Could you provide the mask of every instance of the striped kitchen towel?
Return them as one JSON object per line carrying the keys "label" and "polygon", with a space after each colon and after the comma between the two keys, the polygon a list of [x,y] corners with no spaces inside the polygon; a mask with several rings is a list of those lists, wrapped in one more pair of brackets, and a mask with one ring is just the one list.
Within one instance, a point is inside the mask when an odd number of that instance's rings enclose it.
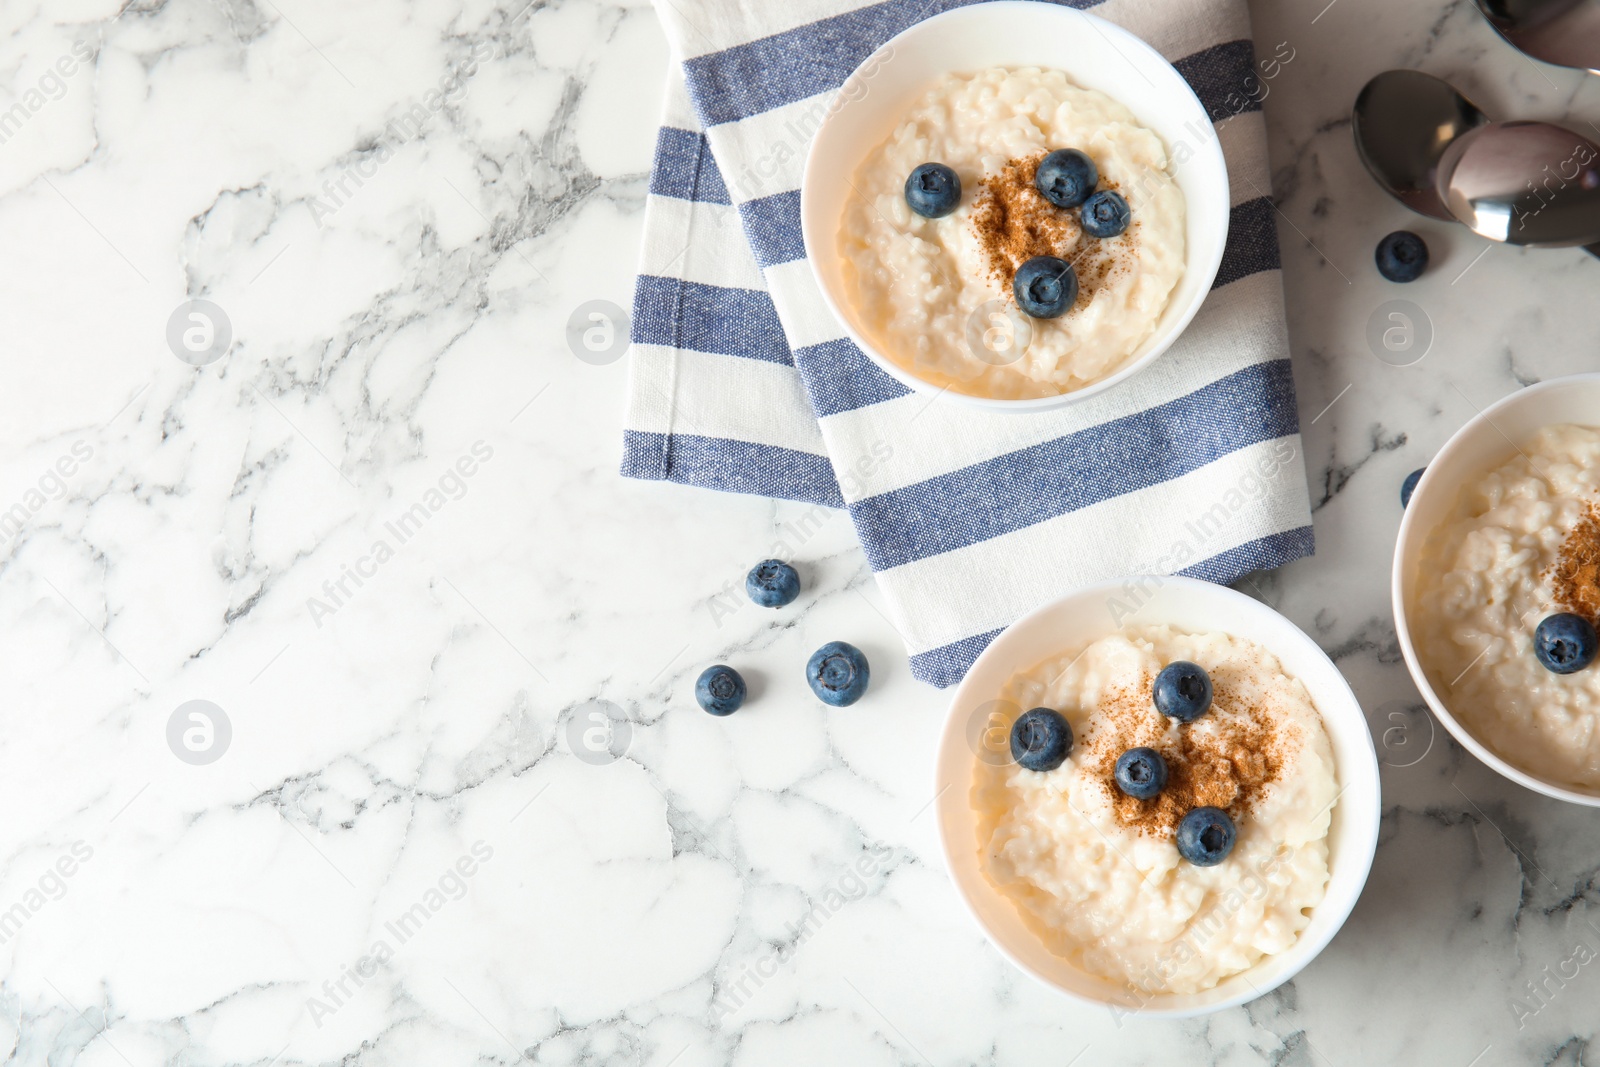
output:
{"label": "striped kitchen towel", "polygon": [[1029,416],[990,415],[909,391],[869,363],[826,309],[806,261],[799,220],[799,185],[810,134],[844,77],[895,33],[962,0],[896,0],[853,6],[850,0],[660,0],[657,6],[675,55],[647,204],[643,253],[634,304],[623,474],[847,508],[918,678],[938,686],[952,685],[1006,624],[1074,587],[1123,575],[1181,573],[1222,583],[1311,554],[1313,541],[1286,331],[1261,100],[1271,90],[1254,57],[1245,0],[1076,0],[1148,41],[1176,65],[1213,117],[1232,180],[1232,215],[1223,263],[1204,307],[1170,351],[1128,382],[1063,411]]}

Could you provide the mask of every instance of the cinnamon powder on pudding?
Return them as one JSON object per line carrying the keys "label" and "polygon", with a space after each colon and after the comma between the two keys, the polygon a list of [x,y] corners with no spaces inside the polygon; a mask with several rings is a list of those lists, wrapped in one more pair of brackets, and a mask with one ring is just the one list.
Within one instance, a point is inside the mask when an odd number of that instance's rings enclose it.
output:
{"label": "cinnamon powder on pudding", "polygon": [[1600,517],[1592,503],[1562,542],[1556,564],[1549,572],[1556,600],[1560,606],[1592,621],[1600,617]]}
{"label": "cinnamon powder on pudding", "polygon": [[[1291,754],[1293,739],[1279,727],[1285,719],[1268,698],[1248,698],[1229,682],[1226,667],[1213,672],[1214,704],[1199,721],[1178,725],[1176,745],[1170,740],[1171,722],[1154,708],[1152,696],[1153,675],[1145,674],[1137,684],[1105,692],[1098,706],[1099,715],[1086,740],[1088,757],[1084,765],[1094,786],[1103,790],[1118,822],[1154,836],[1170,837],[1185,813],[1198,806],[1213,806],[1226,810],[1236,822],[1241,821],[1279,777]],[[1128,748],[1152,746],[1165,758],[1169,773],[1168,785],[1155,797],[1143,800],[1124,795],[1114,782],[1115,762]]]}
{"label": "cinnamon powder on pudding", "polygon": [[[1079,209],[1063,209],[1052,204],[1039,193],[1034,183],[1037,167],[1047,153],[1008,161],[998,173],[982,179],[975,196],[970,220],[988,264],[990,276],[1010,299],[1015,272],[1026,260],[1047,254],[1072,262],[1079,284],[1079,301],[1092,298],[1096,291],[1117,275],[1131,272],[1137,253],[1137,217],[1122,235],[1104,240],[1084,236],[1079,223]],[[1115,190],[1119,186],[1102,178],[1096,190]]]}

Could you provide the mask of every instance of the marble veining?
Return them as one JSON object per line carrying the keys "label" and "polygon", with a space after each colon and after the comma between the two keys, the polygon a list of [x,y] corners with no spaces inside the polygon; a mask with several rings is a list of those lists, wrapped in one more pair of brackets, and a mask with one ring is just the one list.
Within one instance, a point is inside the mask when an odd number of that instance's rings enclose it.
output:
{"label": "marble veining", "polygon": [[[567,317],[586,300],[628,306],[667,53],[650,5],[589,0],[360,0],[160,0],[56,5],[20,0],[0,11],[0,231],[6,234],[7,375],[0,396],[0,801],[0,1047],[25,1064],[782,1064],[1267,1063],[1582,1064],[1596,1035],[1600,964],[1600,831],[1592,816],[1501,782],[1431,722],[1400,661],[1386,590],[1401,481],[1478,409],[1521,385],[1593,366],[1590,308],[1600,266],[1580,251],[1516,251],[1405,213],[1368,182],[1351,146],[1348,106],[1371,73],[1411,65],[1448,77],[1495,115],[1600,120],[1595,78],[1522,60],[1465,3],[1255,2],[1257,45],[1293,47],[1266,100],[1317,556],[1238,584],[1298,621],[1336,660],[1364,702],[1384,762],[1382,843],[1368,889],[1342,933],[1297,980],[1242,1008],[1187,1022],[1121,1019],[1065,1003],[1000,960],[963,914],[943,872],[930,810],[930,769],[944,698],[914,681],[845,517],[825,509],[624,481],[616,474],[625,361],[582,362],[566,346]],[[822,709],[802,686],[805,655],[828,639],[850,639],[872,658],[873,693],[847,713]],[[1405,367],[1376,359],[1365,332],[1379,304],[1412,300],[1434,331],[1428,355]],[[780,615],[742,599],[743,570],[779,548],[801,566],[805,594]],[[1402,225],[1427,236],[1436,265],[1403,291],[1376,276],[1372,245]],[[710,662],[736,663],[752,689],[746,711],[715,721],[692,705],[693,678]],[[195,299],[220,310],[232,339],[222,357],[195,367],[174,354]]]}

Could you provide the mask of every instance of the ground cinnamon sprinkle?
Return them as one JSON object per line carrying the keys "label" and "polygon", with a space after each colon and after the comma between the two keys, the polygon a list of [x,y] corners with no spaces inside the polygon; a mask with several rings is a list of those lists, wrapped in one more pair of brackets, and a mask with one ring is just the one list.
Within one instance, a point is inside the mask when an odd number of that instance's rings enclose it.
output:
{"label": "ground cinnamon sprinkle", "polygon": [[[1083,236],[1076,209],[1059,209],[1038,193],[1034,183],[1036,170],[1045,153],[1009,161],[999,172],[981,180],[973,201],[972,224],[988,263],[990,275],[1009,297],[1016,269],[1030,258],[1049,254],[1072,262],[1079,282],[1079,303],[1092,299],[1095,292],[1117,275],[1131,271],[1136,256],[1139,222],[1136,218],[1123,235],[1102,241]],[[1115,183],[1102,179],[1096,189],[1118,189]]]}
{"label": "ground cinnamon sprinkle", "polygon": [[1592,620],[1600,618],[1600,517],[1592,503],[1563,541],[1557,560],[1550,574],[1556,600],[1561,607]]}
{"label": "ground cinnamon sprinkle", "polygon": [[[1252,704],[1230,680],[1226,666],[1210,672],[1214,687],[1213,707],[1196,723],[1178,726],[1176,744],[1172,740],[1171,722],[1155,710],[1151,695],[1154,676],[1146,673],[1136,684],[1104,694],[1098,707],[1099,713],[1086,739],[1086,768],[1094,785],[1104,791],[1118,822],[1157,837],[1170,837],[1184,814],[1198,805],[1224,808],[1238,823],[1279,777],[1292,751],[1293,738],[1280,728],[1284,718],[1265,701]],[[1169,784],[1156,797],[1143,801],[1126,795],[1114,783],[1115,762],[1129,747],[1155,747],[1168,763]]]}

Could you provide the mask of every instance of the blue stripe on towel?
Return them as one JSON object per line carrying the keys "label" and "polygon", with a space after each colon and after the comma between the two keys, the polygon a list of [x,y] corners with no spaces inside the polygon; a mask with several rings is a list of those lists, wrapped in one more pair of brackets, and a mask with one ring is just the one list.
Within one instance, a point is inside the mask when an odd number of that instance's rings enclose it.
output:
{"label": "blue stripe on towel", "polygon": [[999,629],[977,635],[910,657],[910,669],[915,678],[940,688],[945,688],[959,682],[981,653],[1004,630]]}
{"label": "blue stripe on towel", "polygon": [[798,189],[744,202],[738,206],[756,262],[762,269],[804,259],[806,254],[801,228],[800,191]]}
{"label": "blue stripe on towel", "polygon": [[[1312,554],[1314,546],[1311,526],[1306,526],[1267,536],[1232,548],[1178,572],[1182,575],[1228,585],[1255,571],[1275,568]],[[986,647],[1004,631],[1000,629],[977,635],[910,657],[911,672],[917,679],[940,688],[946,688],[959,682]]]}
{"label": "blue stripe on towel", "polygon": [[1297,432],[1297,414],[1288,359],[1279,359],[1247,367],[1176,400],[1078,432],[865,499],[850,506],[859,530],[880,534],[862,542],[871,568],[881,571],[1016,531],[1127,493],[1176,478],[1242,448]]}
{"label": "blue stripe on towel", "polygon": [[1280,269],[1281,263],[1273,205],[1269,197],[1260,197],[1242,203],[1232,208],[1223,257],[1212,285],[1213,290],[1255,273]]}
{"label": "blue stripe on towel", "polygon": [[626,477],[664,480],[716,490],[781,498],[841,508],[845,505],[832,469],[827,457],[775,446],[726,439],[682,434],[672,436],[625,429],[621,474]]}
{"label": "blue stripe on towel", "polygon": [[1273,568],[1314,553],[1314,529],[1308,525],[1260,538],[1235,547],[1181,570],[1179,574],[1221,584],[1229,584],[1251,572]]}
{"label": "blue stripe on towel", "polygon": [[1221,43],[1173,61],[1173,66],[1190,85],[1213,123],[1224,121],[1232,116],[1261,109],[1262,81],[1255,72],[1253,44],[1248,38]]}
{"label": "blue stripe on towel", "polygon": [[699,132],[663,126],[659,131],[649,190],[652,194],[676,199],[728,205],[731,201],[704,134]]}
{"label": "blue stripe on towel", "polygon": [[[714,53],[687,59],[683,64],[690,95],[706,127],[737,121],[837,88],[868,56],[895,34],[932,15],[967,5],[977,0],[887,0]],[[1096,6],[1103,0],[1045,0],[1080,9]]]}
{"label": "blue stripe on towel", "polygon": [[853,341],[845,338],[799,349],[797,364],[803,365],[802,375],[814,410],[822,418],[908,395],[912,391],[884,372],[867,358]]}
{"label": "blue stripe on towel", "polygon": [[636,281],[632,341],[754,359],[793,366],[793,360],[775,309],[767,292],[714,286],[672,278],[641,274]]}

